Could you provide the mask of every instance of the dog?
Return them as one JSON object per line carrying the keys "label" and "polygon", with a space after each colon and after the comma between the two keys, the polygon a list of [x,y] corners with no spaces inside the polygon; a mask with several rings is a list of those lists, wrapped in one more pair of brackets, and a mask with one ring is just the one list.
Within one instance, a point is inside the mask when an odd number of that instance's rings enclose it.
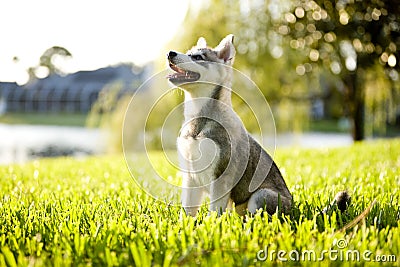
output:
{"label": "dog", "polygon": [[271,157],[253,137],[248,133],[239,117],[233,110],[231,100],[231,90],[233,74],[232,66],[235,58],[234,36],[230,34],[223,39],[215,48],[208,47],[205,39],[201,36],[196,45],[185,54],[170,50],[167,56],[169,66],[173,73],[167,76],[169,82],[183,90],[185,98],[184,103],[184,121],[177,139],[177,147],[179,158],[179,162],[183,178],[181,200],[183,208],[188,215],[195,216],[206,197],[209,197],[209,212],[215,211],[220,215],[234,204],[237,213],[243,215],[247,213],[254,214],[259,209],[265,209],[270,215],[278,211],[286,214],[290,212],[292,201],[292,197],[279,169]]}

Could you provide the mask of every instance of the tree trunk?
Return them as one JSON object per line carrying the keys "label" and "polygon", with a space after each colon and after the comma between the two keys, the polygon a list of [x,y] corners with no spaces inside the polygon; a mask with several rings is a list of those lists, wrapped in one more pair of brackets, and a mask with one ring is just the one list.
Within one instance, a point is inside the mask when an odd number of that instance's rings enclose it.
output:
{"label": "tree trunk", "polygon": [[348,91],[347,97],[349,110],[348,108],[349,116],[351,120],[352,130],[352,136],[354,141],[361,141],[365,139],[364,125],[365,123],[365,101],[362,83],[359,82],[360,76],[362,71],[358,69],[357,71],[348,75],[346,79],[346,84]]}
{"label": "tree trunk", "polygon": [[364,95],[362,92],[363,88],[359,88],[356,90],[361,92],[356,92],[356,96],[354,100],[354,109],[352,118],[353,122],[352,136],[354,141],[361,141],[365,139],[364,125],[365,123],[365,116],[364,112],[365,112],[364,104],[365,106]]}

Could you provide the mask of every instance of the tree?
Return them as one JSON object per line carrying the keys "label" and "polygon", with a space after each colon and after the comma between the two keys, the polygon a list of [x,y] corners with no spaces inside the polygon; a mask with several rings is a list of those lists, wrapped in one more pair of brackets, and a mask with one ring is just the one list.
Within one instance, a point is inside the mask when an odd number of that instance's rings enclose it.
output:
{"label": "tree", "polygon": [[313,66],[328,69],[342,80],[345,87],[343,94],[348,112],[353,124],[352,134],[355,141],[364,140],[365,106],[365,74],[377,64],[384,66],[386,70],[386,74],[393,84],[398,83],[400,66],[400,0],[385,1],[381,0],[368,0],[364,1],[356,0],[318,0],[312,1],[296,0],[290,12],[283,15],[284,19],[275,24],[275,31],[284,36],[290,46],[294,49],[299,50],[307,57],[306,61]]}
{"label": "tree", "polygon": [[[233,33],[235,37],[236,54],[234,67],[250,77],[258,86],[275,112],[277,125],[279,130],[288,130],[300,127],[301,122],[308,116],[308,108],[305,108],[303,98],[292,96],[304,96],[307,91],[306,81],[299,76],[295,75],[295,65],[299,63],[300,56],[292,51],[288,51],[281,43],[282,37],[271,29],[273,17],[270,3],[256,0],[244,1],[222,0],[211,0],[200,6],[197,5],[190,9],[183,24],[183,29],[176,35],[168,46],[181,51],[189,49],[191,45],[195,44],[200,36],[204,36],[210,46],[217,45],[220,40],[229,33]],[[281,3],[288,1],[276,1],[275,7],[280,8],[285,6]]]}
{"label": "tree", "polygon": [[41,56],[40,59],[40,64],[38,65],[48,68],[49,72],[49,74],[58,73],[63,73],[55,63],[55,58],[58,57],[66,58],[67,57],[72,57],[72,55],[66,48],[58,46],[53,46],[45,51]]}
{"label": "tree", "polygon": [[56,62],[58,57],[63,59],[67,58],[72,57],[72,55],[66,48],[58,46],[54,46],[49,48],[40,56],[39,63],[37,66],[32,67],[28,69],[28,73],[31,81],[34,78],[38,78],[38,71],[44,71],[46,72],[45,76],[47,76],[55,73],[59,74],[63,73],[61,69],[60,69]]}
{"label": "tree", "polygon": [[285,77],[286,62],[277,60],[271,53],[270,48],[271,39],[274,39],[270,35],[270,22],[268,14],[268,5],[263,2],[257,1],[250,1],[246,3],[230,0],[210,0],[207,4],[203,4],[200,9],[197,5],[194,9],[190,9],[186,17],[184,25],[184,30],[180,31],[169,46],[182,51],[189,49],[191,45],[196,44],[198,38],[201,36],[205,37],[208,45],[212,46],[218,44],[220,40],[228,34],[233,33],[235,37],[234,42],[236,48],[236,54],[234,67],[248,75],[262,90],[268,101],[279,101],[281,95],[280,84],[281,81],[286,81],[291,78]]}

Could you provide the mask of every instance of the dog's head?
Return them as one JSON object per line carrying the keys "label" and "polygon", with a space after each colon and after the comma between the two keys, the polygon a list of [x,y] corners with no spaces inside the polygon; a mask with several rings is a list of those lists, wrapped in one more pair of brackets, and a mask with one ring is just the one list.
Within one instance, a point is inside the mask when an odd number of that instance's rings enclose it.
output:
{"label": "dog's head", "polygon": [[175,85],[187,90],[192,88],[195,82],[199,85],[198,83],[204,83],[225,85],[224,81],[227,79],[233,63],[235,54],[235,49],[233,45],[234,36],[230,34],[221,41],[217,47],[213,48],[207,47],[206,40],[202,37],[200,37],[196,45],[185,54],[171,51],[167,55],[170,68],[175,72],[168,76],[169,81]]}

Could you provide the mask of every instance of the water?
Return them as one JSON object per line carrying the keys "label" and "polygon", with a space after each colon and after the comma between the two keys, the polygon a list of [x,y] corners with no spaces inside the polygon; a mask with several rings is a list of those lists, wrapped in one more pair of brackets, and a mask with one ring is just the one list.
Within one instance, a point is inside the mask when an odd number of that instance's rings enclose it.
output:
{"label": "water", "polygon": [[[79,157],[87,155],[94,155],[104,153],[106,148],[106,133],[99,129],[91,129],[80,127],[48,126],[26,125],[14,125],[0,124],[0,164],[21,163],[44,156],[48,157],[53,156],[70,156]],[[276,138],[276,147],[278,148],[294,146],[312,148],[320,148],[344,146],[352,144],[351,136],[347,134],[327,133],[322,133],[312,132],[310,133],[294,134],[290,133],[286,134],[279,134]]]}
{"label": "water", "polygon": [[35,158],[46,156],[81,156],[95,154],[102,154],[105,150],[105,133],[98,129],[91,129],[80,127],[49,126],[27,125],[14,125],[0,124],[0,164],[22,163]]}
{"label": "water", "polygon": [[278,134],[276,138],[276,148],[283,147],[288,147],[295,146],[309,148],[324,148],[346,146],[351,145],[353,142],[352,138],[350,134],[332,133],[309,132],[305,133],[295,134],[292,133]]}

